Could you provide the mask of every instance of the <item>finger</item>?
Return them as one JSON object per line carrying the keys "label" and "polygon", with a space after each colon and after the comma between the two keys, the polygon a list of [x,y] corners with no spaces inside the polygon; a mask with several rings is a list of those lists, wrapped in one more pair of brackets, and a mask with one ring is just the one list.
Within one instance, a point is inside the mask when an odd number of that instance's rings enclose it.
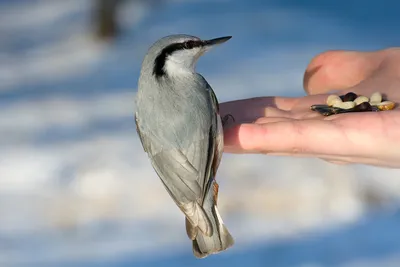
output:
{"label": "finger", "polygon": [[289,121],[294,119],[292,118],[276,117],[263,117],[258,119],[253,123],[257,124],[261,124],[274,123],[276,122]]}
{"label": "finger", "polygon": [[263,117],[275,117],[288,118],[292,118],[293,116],[293,114],[291,112],[287,111],[272,107],[266,107],[264,108],[263,109]]}
{"label": "finger", "polygon": [[302,154],[303,155],[313,155],[316,157],[321,157],[321,155],[328,155],[336,160],[338,156],[343,157],[339,160],[347,161],[343,158],[361,158],[368,159],[371,164],[378,164],[373,162],[377,159],[385,161],[387,165],[395,163],[390,161],[398,161],[400,153],[398,139],[400,132],[396,131],[388,131],[387,125],[396,126],[400,120],[396,116],[395,111],[385,112],[365,114],[346,114],[337,118],[337,120],[322,120],[318,119],[300,120],[292,120],[276,122],[264,124],[245,124],[239,125],[227,130],[224,135],[225,151],[232,153],[286,153],[292,155]]}
{"label": "finger", "polygon": [[297,154],[287,153],[280,153],[270,152],[272,153],[268,153],[268,155],[275,156],[293,156],[303,158],[318,158],[324,161],[334,164],[341,165],[354,164],[354,163],[371,165],[380,166],[385,166],[389,167],[393,166],[393,164],[389,162],[385,161],[381,161],[376,159],[361,157],[355,157],[341,156],[335,155],[317,154],[313,154],[301,153]]}
{"label": "finger", "polygon": [[278,116],[287,117],[287,113],[285,116],[285,111],[289,111],[297,100],[296,98],[265,97],[259,97],[257,98],[253,98],[233,101],[222,103],[220,105],[220,113],[222,117],[230,113],[235,119],[235,123],[242,123],[251,122],[261,117],[269,116],[272,117],[280,117]]}
{"label": "finger", "polygon": [[304,88],[308,94],[318,94],[327,93],[332,90],[340,90],[354,86],[372,74],[377,69],[384,58],[382,51],[372,52],[339,51],[328,51],[317,56],[311,60],[305,72],[303,82]]}
{"label": "finger", "polygon": [[345,164],[357,162],[357,163],[362,162],[366,158],[356,157],[340,156],[336,155],[316,154],[302,153],[298,153],[294,155],[291,153],[284,152],[286,153],[278,152],[280,153],[274,152],[270,152],[272,153],[268,153],[268,155],[277,156],[292,156],[310,158],[318,158],[325,161],[332,163],[339,164]]}
{"label": "finger", "polygon": [[347,148],[337,144],[343,144],[343,134],[335,128],[334,124],[328,121],[318,120],[288,120],[260,125],[258,124],[244,124],[228,129],[225,133],[224,141],[227,152],[236,153],[278,153],[301,154],[322,154],[337,155],[350,153]]}
{"label": "finger", "polygon": [[337,165],[347,165],[353,162],[349,162],[337,160],[332,160],[323,158],[319,158],[329,163],[331,163]]}
{"label": "finger", "polygon": [[264,117],[260,118],[253,122],[256,124],[260,124],[261,125],[271,123],[289,121],[302,119],[300,120],[306,120],[318,118],[324,117],[323,116],[315,112],[305,111],[303,112],[299,112],[291,114],[287,117]]}
{"label": "finger", "polygon": [[355,164],[353,163],[359,164],[363,164],[367,165],[383,167],[390,168],[398,168],[399,164],[396,162],[383,160],[375,158],[369,157],[354,157],[334,156],[330,156],[326,155],[319,157],[319,158],[330,163],[336,164],[338,165]]}

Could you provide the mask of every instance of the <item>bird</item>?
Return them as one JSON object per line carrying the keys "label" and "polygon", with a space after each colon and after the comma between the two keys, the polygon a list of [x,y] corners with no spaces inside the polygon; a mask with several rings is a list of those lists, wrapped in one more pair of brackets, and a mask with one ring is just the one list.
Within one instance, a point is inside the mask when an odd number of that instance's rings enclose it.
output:
{"label": "bird", "polygon": [[152,166],[172,199],[185,216],[185,223],[187,236],[192,242],[192,252],[196,258],[204,258],[212,254],[216,254],[226,250],[234,245],[234,240],[223,221],[217,207],[219,185],[216,180],[216,175],[222,156],[224,144],[223,135],[223,127],[227,121],[231,115],[220,117],[218,100],[212,88],[203,76],[196,72],[196,63],[201,56],[212,48],[229,40],[232,36],[203,40],[195,36],[184,34],[174,34],[163,37],[154,43],[148,50],[141,67],[136,98],[136,108],[135,115],[136,129],[143,148],[150,160]]}

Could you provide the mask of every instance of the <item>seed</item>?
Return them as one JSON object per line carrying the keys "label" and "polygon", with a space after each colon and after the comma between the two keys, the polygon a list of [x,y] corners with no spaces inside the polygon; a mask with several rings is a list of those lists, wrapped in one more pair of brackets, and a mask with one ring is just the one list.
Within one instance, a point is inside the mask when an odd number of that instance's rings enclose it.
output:
{"label": "seed", "polygon": [[334,108],[327,106],[329,105],[313,105],[309,108],[312,108],[310,109],[319,113],[324,116],[329,116],[333,114],[334,114],[332,109]]}
{"label": "seed", "polygon": [[329,106],[333,106],[334,104],[338,102],[342,102],[341,98],[339,96],[335,95],[329,95],[326,102]]}
{"label": "seed", "polygon": [[372,111],[372,105],[371,107],[370,103],[366,102],[363,102],[359,104],[354,107],[354,111],[360,111],[358,112],[368,111]]}
{"label": "seed", "polygon": [[341,98],[343,102],[353,101],[357,98],[357,94],[354,93],[354,92],[350,92],[346,94],[339,97]]}
{"label": "seed", "polygon": [[335,107],[345,109],[349,109],[354,108],[356,104],[352,101],[347,101],[345,102],[337,102],[332,106]]}
{"label": "seed", "polygon": [[324,116],[328,116],[336,114],[346,113],[350,111],[345,109],[334,107],[326,105],[313,105],[312,107],[311,105],[311,110],[315,111]]}
{"label": "seed", "polygon": [[354,101],[354,102],[357,106],[358,105],[362,103],[369,102],[369,99],[367,97],[363,96],[361,96],[357,97]]}
{"label": "seed", "polygon": [[377,105],[377,104],[382,102],[382,97],[381,93],[377,92],[376,92],[372,94],[370,98],[370,101],[368,101],[372,104],[370,105]]}
{"label": "seed", "polygon": [[378,104],[377,105],[378,109],[382,111],[385,111],[394,109],[395,105],[395,103],[391,101],[385,101],[383,102],[382,102]]}
{"label": "seed", "polygon": [[326,105],[316,104],[317,105],[313,105],[309,108],[312,110],[322,108],[328,108],[330,107]]}

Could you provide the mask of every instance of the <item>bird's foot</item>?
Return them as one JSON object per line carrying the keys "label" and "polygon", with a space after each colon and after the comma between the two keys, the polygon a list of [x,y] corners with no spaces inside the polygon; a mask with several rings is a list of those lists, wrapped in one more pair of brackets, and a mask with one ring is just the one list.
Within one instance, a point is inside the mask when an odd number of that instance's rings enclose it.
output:
{"label": "bird's foot", "polygon": [[228,114],[224,116],[221,121],[222,121],[222,125],[225,126],[229,119],[230,117],[233,121],[234,123],[235,121],[235,120],[233,116],[234,115]]}

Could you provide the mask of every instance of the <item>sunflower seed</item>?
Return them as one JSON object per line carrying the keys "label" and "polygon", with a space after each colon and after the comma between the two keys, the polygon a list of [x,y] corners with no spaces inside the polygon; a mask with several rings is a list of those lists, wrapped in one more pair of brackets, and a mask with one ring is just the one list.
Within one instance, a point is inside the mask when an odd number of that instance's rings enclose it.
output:
{"label": "sunflower seed", "polygon": [[373,109],[369,102],[363,102],[355,106],[353,110],[357,112],[373,111]]}
{"label": "sunflower seed", "polygon": [[357,106],[358,105],[365,102],[369,102],[369,101],[368,97],[364,96],[361,96],[357,97],[354,101],[354,102]]}
{"label": "sunflower seed", "polygon": [[377,92],[376,92],[372,94],[370,98],[370,101],[369,101],[371,105],[376,105],[382,102],[382,97],[381,93]]}
{"label": "sunflower seed", "polygon": [[328,105],[329,106],[333,106],[335,103],[342,102],[341,98],[339,96],[335,95],[329,95],[326,101],[326,102]]}
{"label": "sunflower seed", "polygon": [[385,101],[383,102],[382,102],[376,105],[377,106],[379,110],[384,111],[390,110],[394,109],[395,105],[395,103],[391,101]]}
{"label": "sunflower seed", "polygon": [[354,92],[350,92],[346,94],[339,97],[341,98],[343,102],[353,101],[358,97],[357,94],[354,93]]}
{"label": "sunflower seed", "polygon": [[345,109],[347,109],[345,110],[353,108],[357,105],[352,101],[348,101],[344,102],[337,102],[332,106],[335,107]]}

